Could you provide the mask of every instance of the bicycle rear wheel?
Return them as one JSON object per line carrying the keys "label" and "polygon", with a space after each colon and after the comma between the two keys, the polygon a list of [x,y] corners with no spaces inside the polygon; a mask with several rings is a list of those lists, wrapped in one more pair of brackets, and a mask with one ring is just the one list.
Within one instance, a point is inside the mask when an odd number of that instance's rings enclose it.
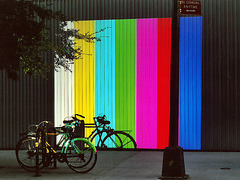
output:
{"label": "bicycle rear wheel", "polygon": [[96,163],[97,159],[97,153],[95,148],[93,144],[87,140],[82,138],[76,138],[72,140],[71,140],[70,144],[66,147],[65,151],[66,155],[66,162],[69,167],[74,171],[80,173],[85,173],[90,171],[91,170],[92,170]]}
{"label": "bicycle rear wheel", "polygon": [[[35,171],[36,165],[36,149],[35,145],[36,139],[35,137],[23,137],[18,143],[16,147],[15,153],[16,155],[17,160],[20,166],[24,168],[25,170],[30,171]],[[40,152],[39,159],[39,165],[41,169],[42,167],[42,157]],[[41,149],[41,144],[39,144],[39,148]]]}
{"label": "bicycle rear wheel", "polygon": [[103,143],[102,144],[110,148],[125,149],[136,149],[137,147],[137,145],[135,141],[132,136],[129,135],[129,134],[122,131],[114,131],[114,132],[109,134],[108,136],[103,139]]}

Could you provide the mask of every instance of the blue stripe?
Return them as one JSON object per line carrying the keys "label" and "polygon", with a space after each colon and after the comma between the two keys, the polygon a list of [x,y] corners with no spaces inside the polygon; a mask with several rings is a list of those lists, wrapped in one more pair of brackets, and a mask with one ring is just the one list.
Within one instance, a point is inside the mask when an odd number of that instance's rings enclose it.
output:
{"label": "blue stripe", "polygon": [[182,17],[180,20],[180,42],[179,77],[179,145],[185,149],[200,150],[201,148],[201,111],[202,89],[202,17]]}

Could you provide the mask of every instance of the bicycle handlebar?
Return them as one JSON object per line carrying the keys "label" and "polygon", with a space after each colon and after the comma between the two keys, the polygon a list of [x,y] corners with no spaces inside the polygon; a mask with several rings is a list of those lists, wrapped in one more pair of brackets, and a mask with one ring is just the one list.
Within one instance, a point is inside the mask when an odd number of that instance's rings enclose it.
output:
{"label": "bicycle handlebar", "polygon": [[33,127],[37,128],[42,126],[46,126],[44,125],[48,124],[52,126],[54,125],[52,122],[48,121],[43,121],[38,124],[36,125],[30,125],[28,126],[28,130],[31,132],[35,130],[31,130],[31,127]]}
{"label": "bicycle handlebar", "polygon": [[75,118],[77,118],[77,116],[82,117],[80,118],[85,118],[85,117],[79,114],[75,114]]}
{"label": "bicycle handlebar", "polygon": [[104,125],[109,124],[110,124],[110,121],[106,120],[106,116],[104,115],[102,116],[95,117],[92,119],[97,120],[97,122]]}
{"label": "bicycle handlebar", "polygon": [[78,114],[74,114],[76,115],[71,117],[73,119],[67,120],[65,120],[62,122],[68,126],[71,126],[77,124],[75,123],[80,124],[81,124],[81,121],[84,121],[79,119],[75,116],[80,116],[82,118],[86,118],[83,116]]}
{"label": "bicycle handlebar", "polygon": [[44,121],[40,122],[41,123],[37,126],[41,126],[42,123],[44,127],[44,123],[48,124],[52,126],[53,126],[53,123],[50,121]]}
{"label": "bicycle handlebar", "polygon": [[107,117],[104,115],[103,116],[93,117],[93,119],[102,120],[103,120]]}

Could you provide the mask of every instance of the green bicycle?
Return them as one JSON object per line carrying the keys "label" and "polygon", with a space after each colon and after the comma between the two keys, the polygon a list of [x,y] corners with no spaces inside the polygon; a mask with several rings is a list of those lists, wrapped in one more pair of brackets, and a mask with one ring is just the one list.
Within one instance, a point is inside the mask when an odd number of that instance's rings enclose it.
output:
{"label": "green bicycle", "polygon": [[[79,121],[70,122],[66,122],[65,126],[57,128],[52,127],[47,129],[46,126],[51,123],[48,121],[44,121],[39,124],[34,126],[37,128],[42,127],[44,130],[45,141],[45,145],[43,145],[44,140],[41,138],[36,142],[36,132],[31,132],[25,137],[20,140],[17,145],[15,151],[18,163],[26,170],[30,171],[34,171],[36,167],[36,144],[38,144],[39,154],[39,168],[48,167],[52,165],[56,161],[63,163],[65,162],[73,171],[80,173],[84,173],[88,172],[93,169],[96,163],[97,159],[97,151],[95,147],[91,142],[84,138],[76,137],[76,133],[73,129],[79,125]],[[55,136],[57,135],[61,136],[61,137],[57,144],[53,147],[49,141],[49,136]]]}

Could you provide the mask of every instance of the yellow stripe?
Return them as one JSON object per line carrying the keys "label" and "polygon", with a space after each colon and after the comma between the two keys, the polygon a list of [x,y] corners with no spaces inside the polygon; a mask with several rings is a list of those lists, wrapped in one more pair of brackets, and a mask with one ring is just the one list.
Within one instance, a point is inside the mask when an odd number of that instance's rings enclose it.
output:
{"label": "yellow stripe", "polygon": [[[94,80],[95,74],[94,75],[95,70],[94,69],[95,65],[94,61],[95,57],[95,45],[96,44],[87,42],[84,40],[76,40],[75,38],[75,46],[76,48],[80,47],[82,51],[82,58],[75,61],[74,70],[75,68],[75,109],[75,113],[81,114],[86,117],[85,118],[85,123],[93,123],[94,111],[94,84],[95,84]],[[95,33],[95,25],[94,21],[78,21],[74,23],[75,28],[80,31],[78,32],[84,34],[88,33],[93,34]],[[85,135],[87,138],[90,134],[92,130],[86,129],[85,130]]]}

